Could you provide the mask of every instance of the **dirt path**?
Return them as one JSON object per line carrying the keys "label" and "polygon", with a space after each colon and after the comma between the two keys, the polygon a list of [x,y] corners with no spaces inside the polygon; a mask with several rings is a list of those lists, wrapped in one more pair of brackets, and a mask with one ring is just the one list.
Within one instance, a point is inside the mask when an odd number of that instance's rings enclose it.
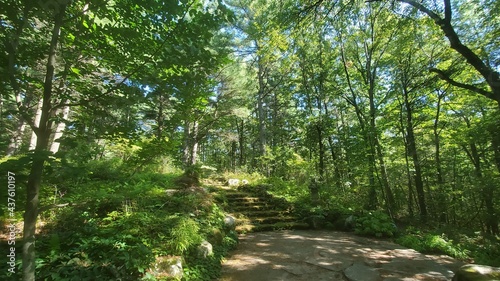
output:
{"label": "dirt path", "polygon": [[221,281],[254,281],[281,280],[285,281],[306,280],[311,281],[334,280],[367,281],[386,281],[401,280],[405,281],[420,280],[452,280],[453,271],[463,264],[446,256],[435,256],[425,255],[390,242],[360,237],[348,233],[329,231],[311,231],[292,230],[288,231],[251,233],[240,237],[240,244],[223,265]]}

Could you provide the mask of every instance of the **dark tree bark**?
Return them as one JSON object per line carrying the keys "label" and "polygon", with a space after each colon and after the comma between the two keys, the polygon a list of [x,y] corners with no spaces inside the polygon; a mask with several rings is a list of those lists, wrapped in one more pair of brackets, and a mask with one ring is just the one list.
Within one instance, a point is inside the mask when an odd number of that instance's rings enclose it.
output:
{"label": "dark tree bark", "polygon": [[238,135],[239,155],[239,165],[241,166],[245,165],[245,147],[244,128],[244,120],[238,121],[237,119],[236,123],[236,127]]}
{"label": "dark tree bark", "polygon": [[39,196],[44,164],[45,164],[49,140],[51,133],[50,117],[52,109],[52,105],[53,83],[56,64],[56,54],[61,28],[65,14],[67,5],[63,0],[63,4],[58,5],[54,12],[54,24],[52,32],[43,91],[43,99],[42,110],[40,118],[39,126],[33,128],[37,136],[37,141],[34,153],[27,185],[27,197],[24,217],[23,246],[23,281],[35,281],[35,236],[39,207]]}
{"label": "dark tree bark", "polygon": [[[499,222],[494,204],[494,185],[484,180],[482,171],[481,160],[477,146],[471,137],[468,144],[468,150],[466,146],[461,146],[467,154],[474,166],[475,175],[479,182],[481,186],[481,196],[484,203],[486,213],[484,214],[485,220],[486,229],[489,234],[495,235],[499,234],[499,230],[498,223]],[[470,121],[465,115],[463,118],[468,128],[472,127],[471,126]]]}
{"label": "dark tree bark", "polygon": [[418,152],[416,146],[416,142],[414,134],[413,114],[412,110],[413,106],[409,99],[409,94],[407,88],[403,83],[404,104],[406,111],[406,137],[408,153],[411,157],[413,161],[414,170],[414,176],[415,188],[417,193],[417,197],[419,208],[420,214],[420,218],[422,222],[426,222],[428,216],[427,211],[427,207],[425,197],[424,186],[422,178],[422,171],[419,157]]}

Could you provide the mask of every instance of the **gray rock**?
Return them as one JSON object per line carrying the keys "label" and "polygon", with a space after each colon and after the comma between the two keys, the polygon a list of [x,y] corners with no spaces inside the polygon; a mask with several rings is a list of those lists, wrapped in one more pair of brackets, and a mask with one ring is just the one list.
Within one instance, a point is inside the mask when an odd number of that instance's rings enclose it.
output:
{"label": "gray rock", "polygon": [[356,216],[352,215],[351,215],[345,219],[344,227],[349,230],[351,230],[355,228],[356,224]]}
{"label": "gray rock", "polygon": [[224,226],[227,228],[225,229],[234,230],[236,226],[236,220],[233,216],[229,215],[225,215],[224,220]]}
{"label": "gray rock", "polygon": [[166,278],[164,277],[174,278],[179,280],[182,279],[183,275],[182,261],[182,257],[178,256],[158,256],[153,266],[153,267],[148,270],[150,274],[158,278]]}
{"label": "gray rock", "polygon": [[212,244],[207,241],[203,241],[199,247],[198,245],[198,255],[201,257],[205,258],[208,256],[213,255],[213,249]]}
{"label": "gray rock", "polygon": [[174,189],[166,189],[165,192],[168,196],[172,196],[180,190]]}
{"label": "gray rock", "polygon": [[344,273],[348,280],[353,281],[376,281],[380,279],[380,275],[377,270],[360,263],[354,263],[353,265],[344,270]]}
{"label": "gray rock", "polygon": [[468,264],[459,268],[452,280],[455,281],[500,281],[500,268],[483,265],[472,264]]}
{"label": "gray rock", "polygon": [[238,186],[240,184],[240,180],[238,179],[228,179],[227,184],[227,185],[232,186]]}

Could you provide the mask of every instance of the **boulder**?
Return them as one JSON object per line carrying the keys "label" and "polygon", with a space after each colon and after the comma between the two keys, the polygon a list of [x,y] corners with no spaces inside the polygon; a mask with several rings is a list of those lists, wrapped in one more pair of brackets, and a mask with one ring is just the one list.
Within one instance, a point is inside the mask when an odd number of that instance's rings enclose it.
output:
{"label": "boulder", "polygon": [[452,280],[455,281],[500,281],[500,268],[483,265],[472,264],[468,264],[459,268]]}
{"label": "boulder", "polygon": [[236,226],[236,220],[233,216],[229,215],[225,215],[224,220],[224,225],[226,229],[230,230],[234,230]]}
{"label": "boulder", "polygon": [[153,267],[148,270],[150,274],[157,278],[172,278],[180,280],[183,276],[182,257],[178,256],[160,256],[156,258]]}
{"label": "boulder", "polygon": [[225,234],[224,232],[216,228],[212,228],[210,232],[209,233],[207,240],[213,245],[222,245],[222,244]]}
{"label": "boulder", "polygon": [[344,228],[348,230],[353,230],[355,228],[356,224],[356,216],[352,215],[350,215],[345,219]]}
{"label": "boulder", "polygon": [[203,241],[198,247],[198,255],[201,257],[205,258],[213,254],[213,249],[212,244],[207,241]]}

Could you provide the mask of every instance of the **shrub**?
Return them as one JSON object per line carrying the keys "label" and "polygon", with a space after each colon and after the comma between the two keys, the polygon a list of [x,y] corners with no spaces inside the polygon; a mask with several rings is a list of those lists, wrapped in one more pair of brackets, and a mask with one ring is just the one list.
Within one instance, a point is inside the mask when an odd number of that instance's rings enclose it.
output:
{"label": "shrub", "polygon": [[401,236],[395,241],[402,245],[416,250],[420,252],[434,254],[444,254],[460,259],[467,259],[470,252],[459,245],[455,244],[453,240],[449,239],[443,234],[435,234],[429,233],[422,235],[418,233],[416,234],[410,234],[412,233]]}
{"label": "shrub", "polygon": [[170,239],[169,244],[173,251],[177,255],[181,255],[191,248],[201,243],[203,239],[199,232],[200,228],[197,222],[192,219],[188,217],[181,217],[174,228],[170,230],[171,241]]}
{"label": "shrub", "polygon": [[378,237],[391,237],[395,235],[396,231],[396,227],[393,221],[388,215],[381,211],[372,211],[374,212],[369,212],[361,216],[356,220],[355,233],[363,235],[373,236]]}

